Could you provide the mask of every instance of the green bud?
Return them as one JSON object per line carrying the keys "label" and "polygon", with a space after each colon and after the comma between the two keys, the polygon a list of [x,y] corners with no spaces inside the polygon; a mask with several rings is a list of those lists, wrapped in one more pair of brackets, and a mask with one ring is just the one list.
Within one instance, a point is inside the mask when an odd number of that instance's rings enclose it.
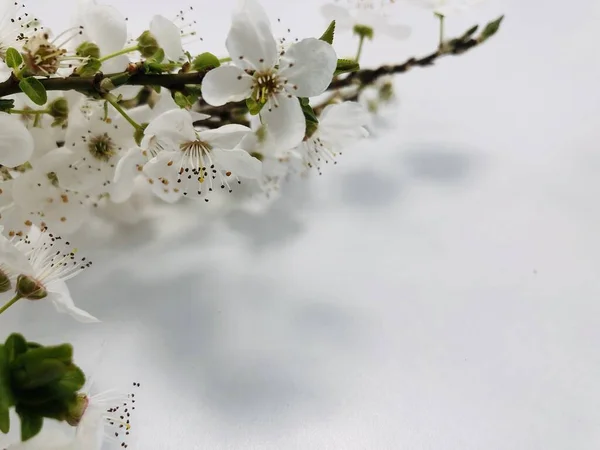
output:
{"label": "green bud", "polygon": [[16,292],[23,298],[31,300],[39,300],[45,298],[48,294],[45,288],[41,283],[29,276],[25,275],[19,275],[17,279]]}
{"label": "green bud", "polygon": [[374,35],[374,31],[372,27],[365,25],[356,24],[353,29],[354,34],[367,39],[372,40]]}
{"label": "green bud", "polygon": [[74,426],[78,426],[89,404],[89,399],[87,395],[82,393],[78,393],[74,399],[68,406],[66,421],[69,425]]}
{"label": "green bud", "polygon": [[388,102],[392,99],[394,95],[393,84],[391,81],[387,81],[380,86],[378,91],[379,99],[384,102]]}
{"label": "green bud", "polygon": [[150,32],[151,31],[146,30],[138,37],[137,41],[139,45],[138,49],[144,58],[149,58],[156,54],[160,47],[156,39]]}
{"label": "green bud", "polygon": [[99,47],[95,44],[91,42],[86,41],[79,45],[76,50],[76,55],[83,57],[89,57],[97,59],[101,58],[100,57],[100,51]]}
{"label": "green bud", "polygon": [[0,270],[0,293],[3,293],[8,291],[11,289],[12,285],[11,281],[7,274],[4,271]]}
{"label": "green bud", "polygon": [[69,110],[67,101],[63,96],[51,102],[48,108],[50,115],[56,119],[60,119],[61,121],[65,121],[68,117]]}

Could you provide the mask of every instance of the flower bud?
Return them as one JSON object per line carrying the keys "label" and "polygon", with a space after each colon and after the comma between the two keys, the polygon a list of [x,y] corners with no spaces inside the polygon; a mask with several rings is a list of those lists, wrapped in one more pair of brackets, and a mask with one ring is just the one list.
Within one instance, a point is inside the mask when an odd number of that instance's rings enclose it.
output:
{"label": "flower bud", "polygon": [[156,39],[150,32],[151,31],[146,30],[137,38],[138,44],[138,49],[142,55],[146,58],[150,58],[158,51],[160,47]]}
{"label": "flower bud", "polygon": [[66,421],[69,425],[74,426],[78,426],[83,416],[86,411],[89,404],[89,399],[86,394],[80,393],[75,398],[73,402],[69,404],[67,414]]}
{"label": "flower bud", "polygon": [[41,283],[29,276],[25,275],[19,275],[17,279],[16,288],[16,293],[22,297],[31,300],[39,300],[45,298],[48,294],[45,288]]}
{"label": "flower bud", "polygon": [[8,291],[11,289],[12,285],[11,281],[7,274],[4,271],[0,270],[0,293],[3,293]]}
{"label": "flower bud", "polygon": [[61,123],[67,120],[69,111],[68,104],[67,100],[63,96],[51,102],[48,108],[49,114],[57,120],[57,122]]}
{"label": "flower bud", "polygon": [[100,57],[100,51],[99,47],[95,44],[91,42],[86,41],[79,45],[76,50],[76,55],[83,57],[89,57],[97,59],[101,58]]}

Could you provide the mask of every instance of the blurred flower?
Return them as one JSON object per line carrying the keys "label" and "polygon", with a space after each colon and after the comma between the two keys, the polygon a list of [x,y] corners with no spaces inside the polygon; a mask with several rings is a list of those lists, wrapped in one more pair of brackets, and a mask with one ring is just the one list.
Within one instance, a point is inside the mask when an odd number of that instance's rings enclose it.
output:
{"label": "blurred flower", "polygon": [[337,4],[326,4],[321,7],[321,12],[327,22],[336,21],[336,31],[352,31],[357,27],[369,27],[374,35],[382,34],[400,40],[407,39],[411,33],[411,29],[408,25],[393,23],[382,4],[378,9],[372,2],[364,1],[350,2],[350,5],[345,7]]}
{"label": "blurred flower", "polygon": [[408,0],[420,7],[432,10],[433,12],[444,16],[462,12],[485,0]]}
{"label": "blurred flower", "polygon": [[0,165],[11,167],[15,167],[28,161],[32,154],[34,149],[34,142],[33,138],[18,116],[10,114],[4,112],[0,112]]}

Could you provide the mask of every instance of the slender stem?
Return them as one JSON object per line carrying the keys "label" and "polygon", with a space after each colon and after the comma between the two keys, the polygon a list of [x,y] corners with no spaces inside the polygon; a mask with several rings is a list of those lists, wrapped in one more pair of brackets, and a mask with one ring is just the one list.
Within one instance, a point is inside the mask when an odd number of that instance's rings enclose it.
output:
{"label": "slender stem", "polygon": [[225,58],[220,58],[219,61],[221,63],[225,62],[229,62],[232,61],[231,57],[223,57]]}
{"label": "slender stem", "polygon": [[359,42],[357,52],[355,59],[356,62],[359,62],[362,51],[363,45],[365,38],[366,37],[362,34],[360,35],[359,36]]}
{"label": "slender stem", "polygon": [[130,53],[138,50],[138,45],[133,46],[125,48],[116,52],[112,53],[100,58],[99,61],[102,62],[124,54]]}
{"label": "slender stem", "polygon": [[108,94],[104,97],[107,102],[109,102],[127,121],[137,130],[139,130],[143,128],[129,116],[126,112],[118,103],[117,99],[112,94]]}
{"label": "slender stem", "polygon": [[439,45],[440,49],[442,47],[444,42],[445,26],[445,16],[442,14],[438,12],[434,13],[439,19]]}
{"label": "slender stem", "polygon": [[11,300],[1,307],[0,308],[0,314],[1,314],[5,311],[11,306],[17,302],[18,300],[22,298],[20,294],[16,294]]}
{"label": "slender stem", "polygon": [[25,109],[26,110],[18,109],[12,109],[8,111],[13,114],[34,115],[36,114],[39,115],[45,114],[49,112],[47,109],[41,110],[37,110],[29,109],[31,110]]}

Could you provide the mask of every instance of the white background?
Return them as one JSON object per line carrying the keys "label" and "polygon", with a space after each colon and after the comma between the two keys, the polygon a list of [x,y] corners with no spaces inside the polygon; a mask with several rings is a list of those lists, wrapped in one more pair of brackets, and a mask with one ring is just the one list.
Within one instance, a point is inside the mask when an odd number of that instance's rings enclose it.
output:
{"label": "white background", "polygon": [[[510,0],[450,21],[449,30],[457,33],[504,12],[507,16],[499,35],[479,49],[397,77],[398,108],[386,111],[374,138],[347,151],[323,176],[290,182],[283,197],[263,216],[233,211],[220,220],[202,220],[205,204],[164,216],[159,227],[141,226],[123,230],[110,246],[82,244],[96,264],[70,284],[77,304],[104,320],[99,326],[84,326],[56,313],[44,302],[18,304],[1,317],[1,330],[20,330],[45,342],[71,340],[81,361],[103,389],[128,388],[133,380],[142,382],[130,447],[146,450],[240,449],[391,450],[399,449],[572,450],[597,449],[600,441],[600,281],[600,220],[599,76],[600,8],[595,0]],[[400,43],[385,40],[365,46],[366,63],[390,62],[429,52],[436,46],[436,23],[429,13],[411,11],[405,18],[416,28],[412,40]],[[194,4],[202,41],[196,47],[218,53],[222,47],[232,0]],[[280,16],[297,37],[311,36],[324,28],[313,2],[300,2],[264,1],[273,18]],[[129,17],[129,25],[139,33],[155,12],[171,17],[186,3],[152,1],[113,2]],[[71,7],[71,1],[30,0],[31,7],[49,22]]]}

